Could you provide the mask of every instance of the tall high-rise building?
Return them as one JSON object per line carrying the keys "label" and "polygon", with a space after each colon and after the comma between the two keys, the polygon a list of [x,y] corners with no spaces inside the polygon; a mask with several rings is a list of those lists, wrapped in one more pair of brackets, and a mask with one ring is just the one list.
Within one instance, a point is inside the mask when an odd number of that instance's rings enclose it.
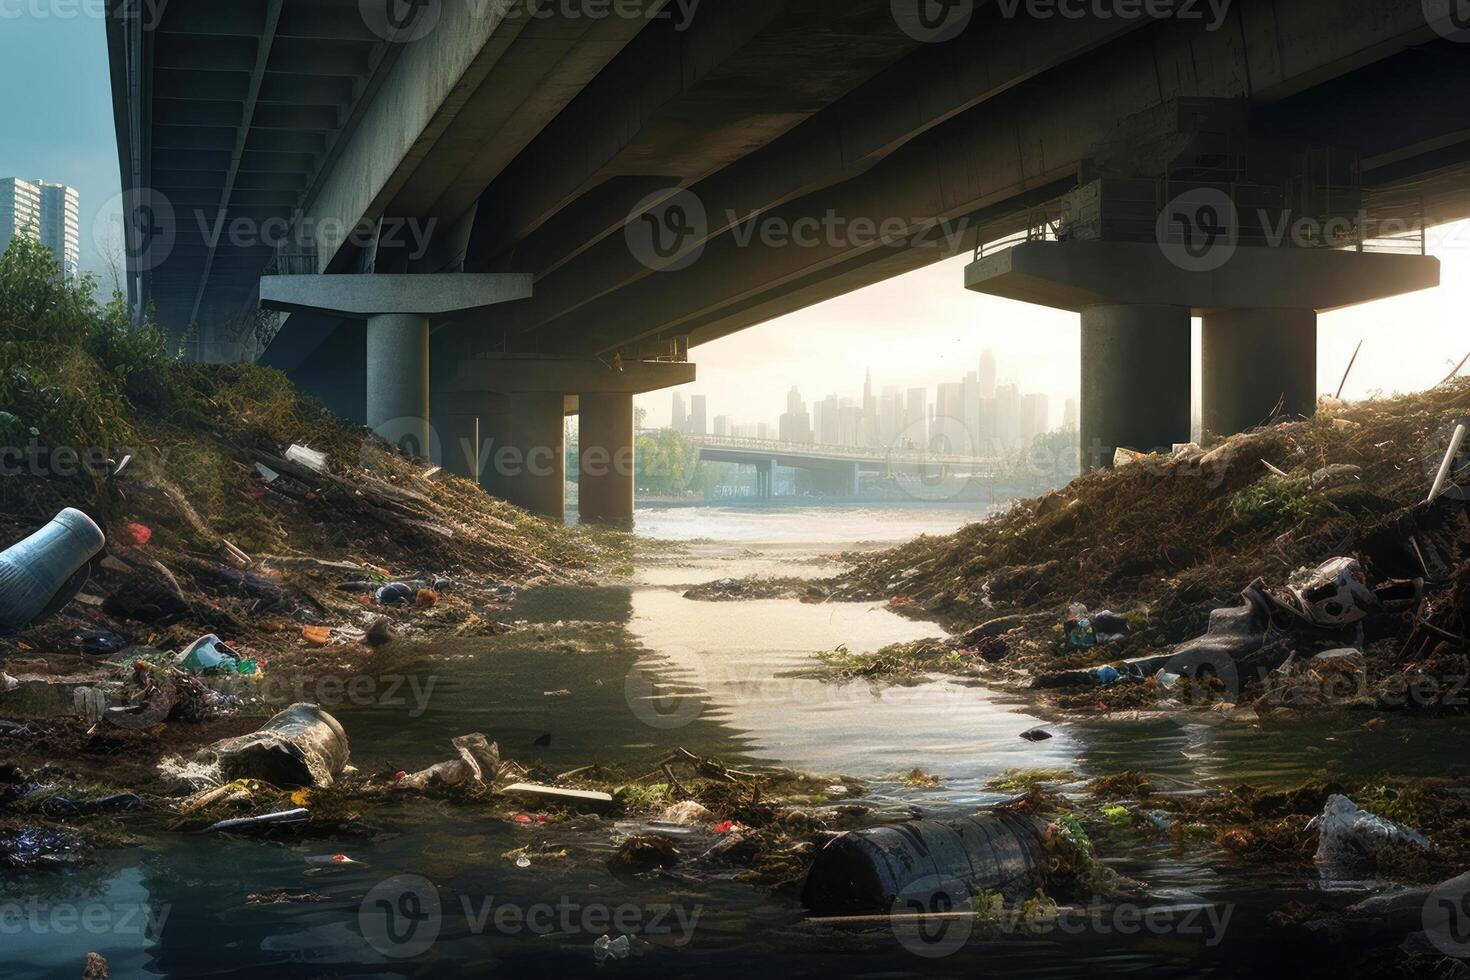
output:
{"label": "tall high-rise building", "polygon": [[905,413],[905,433],[904,440],[906,447],[911,444],[910,448],[921,449],[927,445],[928,399],[927,388],[910,388],[907,393]]}
{"label": "tall high-rise building", "polygon": [[37,181],[27,181],[12,177],[0,179],[0,251],[7,247],[13,237],[23,234],[42,243],[52,252],[67,278],[76,278],[80,271],[79,195],[75,189],[64,185]]}
{"label": "tall high-rise building", "polygon": [[0,179],[0,236],[4,236],[0,247],[8,247],[14,237],[24,234],[29,237],[38,239],[40,226],[40,190],[34,184],[14,178]]}
{"label": "tall high-rise building", "polygon": [[978,376],[979,392],[981,398],[990,398],[996,395],[997,370],[997,362],[993,350],[986,349],[980,356]]}
{"label": "tall high-rise building", "polygon": [[995,423],[997,444],[1004,450],[1014,449],[1020,441],[1021,435],[1020,424],[1021,400],[1018,388],[1015,384],[997,386],[995,398]]}
{"label": "tall high-rise building", "polygon": [[871,369],[866,372],[864,385],[859,426],[858,445],[871,447],[879,444],[879,424],[876,398],[873,395]]}
{"label": "tall high-rise building", "polygon": [[1070,432],[1075,432],[1078,428],[1078,402],[1076,398],[1069,398],[1065,400],[1064,407],[1062,425],[1063,431]]}
{"label": "tall high-rise building", "polygon": [[80,273],[80,232],[79,195],[77,190],[64,185],[40,182],[41,198],[41,211],[40,234],[42,243],[48,247],[60,263],[67,278],[76,278]]}
{"label": "tall high-rise building", "polygon": [[904,405],[902,393],[898,387],[889,385],[884,388],[878,400],[878,431],[879,445],[884,448],[893,448],[899,440],[904,426]]}
{"label": "tall high-rise building", "polygon": [[815,406],[815,442],[825,445],[841,445],[840,418],[840,398],[835,394],[830,394]]}
{"label": "tall high-rise building", "polygon": [[672,396],[671,428],[680,433],[688,432],[689,418],[685,400],[681,392],[675,391]]}
{"label": "tall high-rise building", "polygon": [[690,402],[691,407],[688,421],[687,434],[703,436],[708,433],[707,422],[707,398],[703,395],[692,395]]}
{"label": "tall high-rise building", "polygon": [[729,417],[724,415],[716,415],[713,420],[713,430],[712,434],[718,437],[724,437],[730,435],[731,426]]}
{"label": "tall high-rise building", "polygon": [[811,417],[797,387],[793,386],[787,397],[787,411],[780,416],[778,427],[778,437],[782,442],[811,443],[813,439]]}
{"label": "tall high-rise building", "polygon": [[1042,393],[1028,393],[1021,397],[1020,419],[1019,423],[1020,439],[1023,448],[1031,446],[1036,436],[1049,431],[1049,404],[1047,396]]}
{"label": "tall high-rise building", "polygon": [[965,386],[963,382],[938,384],[936,395],[935,414],[929,430],[929,449],[946,454],[966,454],[970,448],[970,439],[965,422]]}

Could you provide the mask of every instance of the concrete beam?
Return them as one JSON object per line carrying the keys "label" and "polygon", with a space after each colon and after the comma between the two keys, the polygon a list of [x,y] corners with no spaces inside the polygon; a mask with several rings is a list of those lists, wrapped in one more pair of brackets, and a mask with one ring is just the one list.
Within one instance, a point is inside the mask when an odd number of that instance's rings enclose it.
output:
{"label": "concrete beam", "polygon": [[[767,216],[789,229],[802,219],[834,215],[850,229],[856,221],[892,230],[892,235],[821,235],[811,244],[740,241],[729,233],[712,242],[690,268],[649,277],[599,299],[548,327],[566,338],[552,345],[562,350],[607,351],[643,338],[688,332],[693,324],[712,322],[731,310],[773,300],[804,284],[841,278],[840,287],[810,293],[816,301],[883,278],[881,262],[870,266],[873,278],[848,276],[851,262],[873,254],[906,249],[909,238],[940,222],[958,222],[1012,202],[1036,188],[1075,177],[1082,160],[1123,118],[1184,96],[1274,100],[1435,36],[1416,8],[1389,0],[1285,0],[1269,6],[1234,4],[1228,28],[1207,33],[1196,20],[1160,22],[1073,61],[1068,69],[1031,80],[911,141],[862,175],[773,210]],[[910,261],[911,267],[957,254],[958,247],[933,247]],[[1305,34],[1315,41],[1298,45]]]}
{"label": "concrete beam", "polygon": [[690,383],[696,379],[696,365],[689,363],[633,361],[610,362],[588,359],[507,356],[461,360],[454,376],[440,388],[447,393],[468,392],[544,392],[588,394],[639,394]]}
{"label": "concrete beam", "polygon": [[986,256],[967,266],[964,285],[974,291],[1054,308],[1078,311],[1097,305],[1126,303],[1184,306],[1200,316],[1215,310],[1239,308],[1293,308],[1324,312],[1439,285],[1440,260],[1430,256],[1297,247],[1219,247],[1219,267],[1203,272],[1181,268],[1164,247],[1154,243],[1033,241]]}
{"label": "concrete beam", "polygon": [[402,274],[398,275],[319,275],[267,276],[260,278],[260,304],[266,309],[361,319],[385,313],[411,313],[433,318],[480,310],[532,296],[532,278],[525,274],[458,274],[424,275]]}
{"label": "concrete beam", "polygon": [[[303,227],[317,229],[318,272],[330,269],[348,235],[363,221],[378,218],[457,113],[532,18],[526,15],[525,0],[512,0],[508,4],[444,3],[434,5],[439,19],[426,37],[398,46],[397,60],[337,152],[335,163],[303,205]],[[319,234],[326,229],[338,229],[336,238]]]}
{"label": "concrete beam", "polygon": [[[724,168],[690,189],[702,203],[705,224],[683,241],[686,248],[714,239],[734,226],[785,202],[865,172],[904,144],[948,120],[1094,48],[1149,23],[1149,18],[1123,19],[1043,20],[1023,17],[1011,20],[977,19],[964,34],[947,44],[928,46],[887,69],[779,139]],[[602,240],[575,265],[559,265],[582,249],[590,228],[600,233],[606,225],[585,223],[557,229],[558,242],[519,249],[516,257],[538,272],[548,288],[511,316],[509,329],[534,329],[567,314],[609,292],[655,273],[631,253],[622,234]],[[625,207],[616,217],[618,227],[630,220]]]}
{"label": "concrete beam", "polygon": [[[681,16],[693,12],[686,24],[672,18],[656,22],[538,137],[480,200],[481,224],[472,243],[474,261],[492,263],[514,249],[518,263],[530,252],[556,262],[557,241],[527,241],[544,222],[610,177],[667,175],[680,184],[695,181],[782,134],[916,46],[894,21],[890,3],[879,0],[745,0],[664,11]],[[617,230],[636,198],[627,199],[613,224],[572,236],[597,238]]]}

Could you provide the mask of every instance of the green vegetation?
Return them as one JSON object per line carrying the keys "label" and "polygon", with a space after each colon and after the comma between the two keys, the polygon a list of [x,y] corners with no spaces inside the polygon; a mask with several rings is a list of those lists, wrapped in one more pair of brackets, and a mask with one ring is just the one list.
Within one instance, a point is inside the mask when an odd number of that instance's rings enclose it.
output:
{"label": "green vegetation", "polygon": [[636,441],[635,462],[638,490],[643,493],[664,496],[679,496],[689,492],[704,493],[713,485],[708,467],[698,461],[698,449],[684,440],[681,434],[669,428],[654,434],[640,435]]}
{"label": "green vegetation", "polygon": [[1255,528],[1283,528],[1292,526],[1324,510],[1322,498],[1312,491],[1309,479],[1303,478],[1288,479],[1270,475],[1235,494],[1231,502],[1232,511],[1242,524]]}
{"label": "green vegetation", "polygon": [[1003,772],[986,782],[986,788],[999,792],[1018,794],[1028,794],[1044,786],[1072,782],[1077,779],[1077,775],[1068,769],[1014,769]]}

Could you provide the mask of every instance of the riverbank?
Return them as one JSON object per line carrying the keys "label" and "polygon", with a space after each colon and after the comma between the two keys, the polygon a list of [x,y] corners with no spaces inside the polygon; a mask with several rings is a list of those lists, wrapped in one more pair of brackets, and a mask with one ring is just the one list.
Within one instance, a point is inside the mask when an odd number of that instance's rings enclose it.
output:
{"label": "riverbank", "polygon": [[[822,658],[830,676],[910,676],[939,671],[1030,692],[1056,708],[1087,712],[1172,710],[1189,701],[1224,711],[1238,705],[1277,715],[1345,706],[1372,711],[1464,711],[1455,680],[1465,675],[1470,606],[1470,529],[1463,492],[1453,484],[1470,463],[1465,448],[1452,463],[1448,493],[1425,503],[1455,426],[1470,406],[1470,381],[1460,380],[1425,393],[1329,409],[1312,420],[1281,424],[1232,438],[1210,448],[1185,447],[1171,456],[1145,456],[1088,476],[946,536],[926,536],[884,551],[844,555],[845,570],[826,581],[772,577],[704,584],[690,593],[692,599],[726,600],[788,596],[810,601],[883,600],[899,614],[940,621],[954,634],[857,656],[831,650]],[[1260,622],[1243,633],[1248,651],[1235,676],[1176,687],[1155,677],[1190,641],[1207,634],[1214,610],[1238,610]],[[1290,583],[1341,557],[1364,607],[1315,622]],[[1346,648],[1362,651],[1324,676],[1312,676],[1299,664],[1314,651]],[[1202,646],[1212,650],[1234,649],[1218,636]],[[1087,621],[1069,638],[1068,621]]]}

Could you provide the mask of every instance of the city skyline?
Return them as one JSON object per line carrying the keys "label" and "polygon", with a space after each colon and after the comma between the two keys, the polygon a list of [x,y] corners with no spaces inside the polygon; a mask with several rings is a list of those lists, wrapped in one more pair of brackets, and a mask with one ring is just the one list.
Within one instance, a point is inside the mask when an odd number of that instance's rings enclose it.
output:
{"label": "city skyline", "polygon": [[872,369],[865,370],[861,396],[833,392],[807,401],[796,383],[785,394],[785,409],[774,426],[765,418],[720,413],[709,419],[708,397],[689,386],[669,392],[670,428],[682,434],[778,440],[783,442],[871,448],[929,448],[957,454],[994,454],[1029,446],[1039,434],[1077,430],[1078,400],[1069,397],[1060,408],[1061,423],[1057,425],[1048,394],[1022,390],[1018,384],[999,384],[999,359],[988,347],[979,354],[976,368],[958,381],[940,382],[935,387],[887,385],[875,392]]}

